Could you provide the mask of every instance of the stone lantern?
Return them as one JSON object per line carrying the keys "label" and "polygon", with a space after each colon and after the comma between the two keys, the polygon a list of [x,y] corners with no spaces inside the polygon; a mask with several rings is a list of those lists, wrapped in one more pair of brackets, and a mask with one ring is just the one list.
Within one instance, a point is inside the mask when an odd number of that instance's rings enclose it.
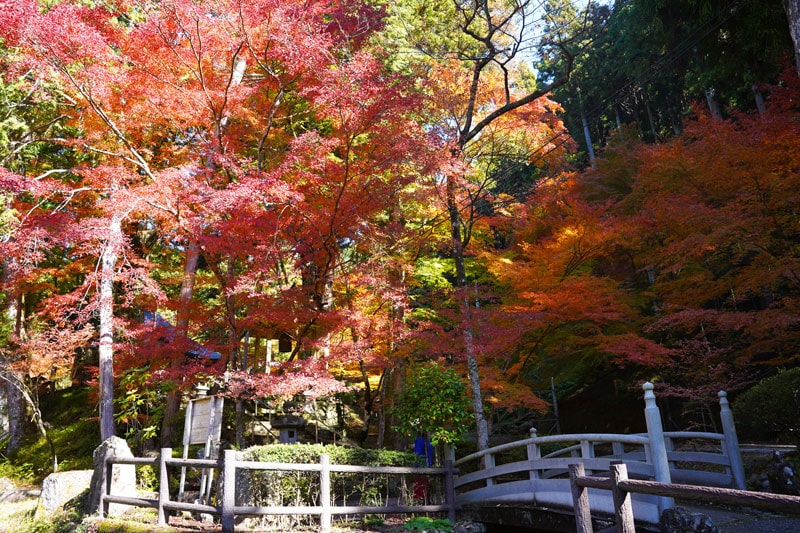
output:
{"label": "stone lantern", "polygon": [[290,444],[297,443],[299,439],[299,430],[306,425],[306,421],[302,417],[292,414],[285,414],[271,420],[271,427],[279,431],[279,442],[283,444]]}

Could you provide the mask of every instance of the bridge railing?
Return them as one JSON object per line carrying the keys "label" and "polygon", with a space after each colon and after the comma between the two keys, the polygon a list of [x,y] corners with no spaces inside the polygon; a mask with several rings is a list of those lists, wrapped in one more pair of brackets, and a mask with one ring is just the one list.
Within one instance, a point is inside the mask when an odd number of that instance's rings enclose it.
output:
{"label": "bridge railing", "polygon": [[[461,473],[454,481],[458,504],[485,502],[521,503],[571,507],[571,494],[568,481],[569,465],[580,459],[589,475],[608,475],[612,462],[624,461],[632,478],[669,483],[674,479],[681,482],[744,489],[744,474],[732,415],[724,392],[719,393],[723,433],[695,432],[664,432],[652,385],[644,383],[645,417],[648,430],[647,434],[579,434],[540,436],[532,428],[530,438],[498,446],[471,454],[454,462]],[[646,519],[657,522],[660,512],[673,505],[672,498],[647,496],[635,504]],[[602,502],[603,496],[595,497],[601,510],[610,506],[610,502]]]}
{"label": "bridge railing", "polygon": [[[546,436],[537,436],[535,428],[531,428],[530,438],[498,446],[465,456],[454,463],[461,470],[472,470],[457,477],[456,489],[478,483],[484,486],[492,486],[520,479],[548,479],[567,476],[568,466],[577,458],[581,458],[588,472],[608,472],[611,461],[628,458],[629,472],[649,478],[653,478],[653,466],[646,461],[648,441],[647,436],[618,434],[570,434]],[[559,449],[543,455],[542,452],[553,448]],[[610,454],[602,453],[603,448],[610,450]]]}

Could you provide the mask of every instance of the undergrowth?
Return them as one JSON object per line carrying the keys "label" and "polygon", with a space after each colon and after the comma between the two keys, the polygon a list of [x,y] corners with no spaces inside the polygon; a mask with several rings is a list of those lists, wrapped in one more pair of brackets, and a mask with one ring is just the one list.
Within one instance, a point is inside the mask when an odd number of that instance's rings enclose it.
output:
{"label": "undergrowth", "polygon": [[[68,389],[57,391],[51,396],[43,397],[41,407],[50,438],[53,440],[59,462],[59,470],[63,471],[93,468],[92,453],[100,443],[100,434],[94,402],[90,400],[88,387],[73,387]],[[50,447],[44,438],[37,432],[30,430],[24,439],[19,450],[7,456],[0,456],[0,477],[7,477],[20,484],[40,484],[44,478],[52,472],[52,461]]]}

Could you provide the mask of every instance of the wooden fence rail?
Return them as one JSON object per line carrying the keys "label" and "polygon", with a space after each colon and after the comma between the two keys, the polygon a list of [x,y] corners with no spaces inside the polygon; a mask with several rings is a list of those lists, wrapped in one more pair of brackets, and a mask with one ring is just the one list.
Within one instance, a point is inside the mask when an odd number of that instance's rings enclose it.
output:
{"label": "wooden fence rail", "polygon": [[626,465],[621,462],[611,465],[611,476],[607,477],[586,476],[583,463],[569,465],[570,479],[576,522],[576,532],[581,533],[593,533],[588,488],[611,490],[613,496],[616,531],[620,533],[635,533],[634,517],[630,494],[635,493],[716,503],[729,504],[800,515],[800,497],[756,492],[743,490],[628,479]]}
{"label": "wooden fence rail", "polygon": [[[243,461],[237,459],[237,450],[225,450],[221,460],[172,458],[172,448],[163,448],[157,458],[129,458],[107,457],[105,461],[99,514],[106,517],[111,503],[158,509],[158,525],[167,524],[167,511],[174,510],[221,516],[221,526],[224,533],[234,533],[235,518],[241,516],[287,515],[320,515],[320,532],[330,532],[333,515],[354,514],[396,514],[438,512],[445,513],[454,521],[456,512],[454,477],[456,471],[451,461],[446,461],[444,468],[369,467],[350,465],[330,465],[328,454],[321,454],[319,464],[298,464]],[[373,474],[442,476],[445,483],[445,503],[436,505],[394,505],[372,506],[332,505],[331,490],[331,473],[362,473]],[[272,506],[268,507],[236,505],[236,470],[256,470],[320,472],[320,506]],[[169,466],[220,469],[222,482],[218,489],[216,505],[181,502],[169,499]],[[159,489],[157,500],[110,494],[113,465],[150,465],[159,469]]]}

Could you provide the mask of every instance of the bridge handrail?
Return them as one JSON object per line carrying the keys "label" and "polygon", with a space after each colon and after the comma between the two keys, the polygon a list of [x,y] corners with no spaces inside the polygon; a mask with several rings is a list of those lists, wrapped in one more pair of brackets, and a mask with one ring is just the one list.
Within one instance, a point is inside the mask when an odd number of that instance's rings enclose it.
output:
{"label": "bridge handrail", "polygon": [[712,502],[740,506],[751,507],[792,514],[800,514],[800,497],[796,496],[760,493],[737,489],[717,488],[680,484],[628,479],[626,465],[622,463],[612,465],[609,477],[602,478],[585,475],[583,463],[569,464],[571,492],[577,533],[589,533],[593,531],[588,493],[585,489],[592,488],[610,490],[613,498],[616,527],[611,529],[625,533],[635,533],[635,519],[628,495],[633,493]]}
{"label": "bridge handrail", "polygon": [[[591,442],[597,442],[647,445],[649,441],[646,436],[625,434],[564,434],[562,435],[538,436],[500,445],[484,450],[472,453],[454,462],[454,466],[460,465],[487,455],[493,455],[516,448],[533,444],[537,445],[562,442],[586,441]],[[561,453],[565,450],[559,450],[545,456],[548,457],[554,456],[553,453]]]}
{"label": "bridge handrail", "polygon": [[668,438],[677,439],[684,439],[684,438],[716,440],[723,441],[726,439],[725,435],[720,433],[706,432],[682,431],[665,431],[664,436]]}

